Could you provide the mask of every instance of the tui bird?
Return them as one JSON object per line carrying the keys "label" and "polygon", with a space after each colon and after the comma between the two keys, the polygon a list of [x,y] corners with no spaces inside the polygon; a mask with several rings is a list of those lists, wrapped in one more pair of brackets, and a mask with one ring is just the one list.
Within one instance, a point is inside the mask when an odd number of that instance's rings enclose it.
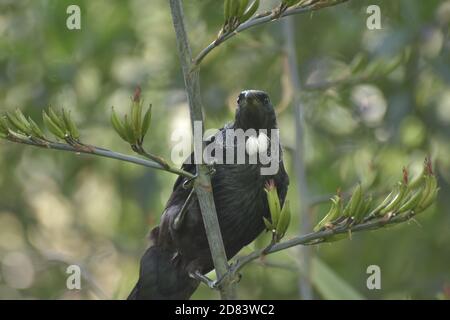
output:
{"label": "tui bird", "polygon": [[[141,259],[139,280],[127,299],[189,299],[199,285],[199,278],[214,268],[198,201],[187,179],[180,176],[175,182],[172,193],[162,215],[160,225],[154,228],[150,234],[151,245]],[[274,175],[262,175],[260,169],[265,165],[260,161],[242,164],[216,163],[211,178],[214,200],[227,257],[229,259],[236,255],[242,248],[250,243],[265,229],[263,218],[271,219],[264,187],[269,180],[274,180],[281,203],[285,201],[289,180],[283,164],[281,148],[278,144],[279,163],[278,170]],[[277,128],[276,114],[266,92],[255,90],[247,90],[240,93],[237,102],[235,120],[221,129],[207,141],[206,145],[225,149],[230,148],[237,149],[237,141],[228,137],[225,132],[238,129],[246,130],[253,129],[258,134]],[[191,155],[181,168],[195,174],[196,168]],[[267,137],[270,145],[270,132]]]}

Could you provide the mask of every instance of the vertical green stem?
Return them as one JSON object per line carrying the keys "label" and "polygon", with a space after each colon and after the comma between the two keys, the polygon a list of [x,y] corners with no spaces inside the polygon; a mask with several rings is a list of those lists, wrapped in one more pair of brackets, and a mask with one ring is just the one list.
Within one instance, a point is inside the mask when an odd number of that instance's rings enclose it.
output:
{"label": "vertical green stem", "polygon": [[[301,87],[299,77],[295,43],[294,24],[293,17],[287,17],[283,22],[283,29],[285,48],[287,55],[289,67],[290,79],[293,87],[294,95],[295,128],[296,140],[294,156],[295,178],[297,183],[298,197],[300,200],[300,212],[301,216],[299,229],[301,234],[307,234],[311,229],[311,220],[309,212],[309,201],[310,197],[307,183],[304,156],[305,152],[304,141],[305,124],[304,115],[304,107],[302,103],[300,95]],[[299,253],[303,269],[302,274],[307,276],[301,276],[299,280],[299,289],[301,297],[306,300],[313,299],[310,278],[311,251],[310,247],[299,247]]]}
{"label": "vertical green stem", "polygon": [[[198,175],[195,185],[197,197],[199,201],[208,241],[214,264],[217,278],[220,279],[227,275],[229,268],[217,216],[208,169],[204,164],[197,164],[197,171]],[[182,67],[190,111],[192,128],[194,128],[194,123],[199,120],[203,124],[202,106],[200,92],[199,72],[197,68],[193,68],[192,55],[185,27],[183,11],[181,0],[170,0],[170,5],[173,23],[175,30],[179,55]],[[234,285],[229,281],[224,281],[220,289],[221,299],[235,299]],[[195,159],[201,159],[203,151],[203,141],[194,141],[194,149]]]}

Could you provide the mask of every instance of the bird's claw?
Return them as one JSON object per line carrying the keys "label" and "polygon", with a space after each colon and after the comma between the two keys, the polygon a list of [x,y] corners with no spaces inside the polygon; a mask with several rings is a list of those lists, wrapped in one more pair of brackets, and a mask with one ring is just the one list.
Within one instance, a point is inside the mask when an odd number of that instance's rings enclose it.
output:
{"label": "bird's claw", "polygon": [[192,178],[188,178],[184,181],[182,185],[184,189],[191,189],[193,185],[194,182],[198,176],[197,172]]}
{"label": "bird's claw", "polygon": [[189,274],[190,277],[205,284],[206,285],[211,289],[218,290],[225,280],[226,278],[231,283],[237,283],[241,281],[242,275],[239,273],[233,274],[233,279],[230,279],[229,280],[231,275],[227,273],[219,279],[215,280],[213,280],[204,275],[199,271],[196,271]]}
{"label": "bird's claw", "polygon": [[219,289],[224,282],[227,281],[230,283],[238,283],[241,281],[242,277],[243,276],[239,273],[234,273],[234,272],[230,270],[227,274],[223,275],[220,279],[213,281],[213,289]]}
{"label": "bird's claw", "polygon": [[195,271],[195,272],[189,274],[191,278],[192,278],[201,282],[208,286],[211,289],[217,289],[220,281],[216,280],[212,280],[206,276],[204,275],[199,271]]}
{"label": "bird's claw", "polygon": [[212,280],[214,281],[211,281],[207,284],[210,289],[218,289],[218,281],[216,280]]}
{"label": "bird's claw", "polygon": [[[194,181],[197,179],[198,175],[198,173],[196,173],[192,178],[188,178],[184,181],[182,185],[184,189],[191,189],[193,186]],[[208,170],[207,174],[211,176],[215,174],[216,172],[215,165],[216,163],[214,162],[209,163],[211,164],[206,164],[206,166],[208,169]]]}
{"label": "bird's claw", "polygon": [[215,161],[211,162],[212,163],[206,165],[208,169],[208,173],[207,174],[211,176],[215,174],[216,172],[216,167],[215,169],[216,162]]}

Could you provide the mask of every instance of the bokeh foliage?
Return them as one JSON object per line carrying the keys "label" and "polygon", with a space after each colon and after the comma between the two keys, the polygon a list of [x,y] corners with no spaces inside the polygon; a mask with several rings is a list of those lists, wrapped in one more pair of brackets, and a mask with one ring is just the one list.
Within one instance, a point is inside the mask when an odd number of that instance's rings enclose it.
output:
{"label": "bokeh foliage", "polygon": [[[296,39],[307,125],[305,153],[309,186],[315,198],[330,195],[339,187],[348,191],[357,183],[370,190],[384,192],[400,179],[403,164],[418,172],[426,155],[432,156],[441,189],[437,204],[418,218],[418,222],[378,231],[354,235],[353,239],[317,246],[312,278],[318,298],[359,297],[387,299],[394,298],[436,298],[450,282],[450,62],[448,29],[450,20],[450,2],[434,0],[367,1],[363,0],[296,17]],[[0,298],[125,298],[137,278],[139,257],[147,245],[146,234],[158,221],[175,179],[173,175],[110,160],[42,150],[2,142],[0,149]],[[70,31],[65,27],[66,9],[72,0],[26,1],[0,0],[0,111],[18,108],[37,119],[46,106],[69,108],[79,125],[83,141],[123,152],[131,152],[110,126],[109,117],[112,105],[118,113],[126,113],[135,85],[141,85],[144,102],[153,104],[152,128],[144,144],[155,153],[170,159],[174,128],[190,132],[190,123],[167,1],[117,0],[76,1],[82,9],[82,31]],[[208,127],[216,129],[232,119],[235,99],[241,89],[255,88],[268,91],[280,110],[279,121],[289,172],[293,176],[292,155],[294,139],[292,91],[287,81],[281,23],[275,22],[247,31],[221,45],[203,61],[201,69],[202,90]],[[298,263],[295,259],[295,248],[266,258],[279,266],[275,269],[255,263],[246,268],[239,289],[241,298],[297,298]],[[184,2],[190,38],[195,53],[213,40],[222,25],[222,8],[218,1],[193,0]],[[81,291],[68,291],[65,286],[67,264],[82,264],[85,269]],[[373,264],[380,265],[382,272],[382,290],[369,291],[366,287],[366,267]],[[366,7],[375,3],[381,7],[383,30],[366,29]],[[293,221],[286,237],[295,235],[298,222],[295,178],[291,180],[290,196]],[[328,204],[312,207],[313,220],[318,221],[328,209]],[[218,298],[203,286],[196,294],[196,298]],[[275,7],[276,1],[262,0],[261,9]],[[269,241],[266,234],[253,245],[262,246]]]}

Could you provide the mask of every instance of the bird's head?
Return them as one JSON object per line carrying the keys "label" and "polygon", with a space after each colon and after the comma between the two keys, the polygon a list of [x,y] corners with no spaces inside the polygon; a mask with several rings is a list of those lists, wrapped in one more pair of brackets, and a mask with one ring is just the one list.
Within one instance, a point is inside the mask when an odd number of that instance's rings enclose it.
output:
{"label": "bird's head", "polygon": [[276,117],[274,108],[267,93],[259,90],[245,90],[240,93],[237,102],[237,107],[235,121],[235,128],[239,128],[245,130],[252,128],[253,129],[268,129],[268,130],[276,128]]}

